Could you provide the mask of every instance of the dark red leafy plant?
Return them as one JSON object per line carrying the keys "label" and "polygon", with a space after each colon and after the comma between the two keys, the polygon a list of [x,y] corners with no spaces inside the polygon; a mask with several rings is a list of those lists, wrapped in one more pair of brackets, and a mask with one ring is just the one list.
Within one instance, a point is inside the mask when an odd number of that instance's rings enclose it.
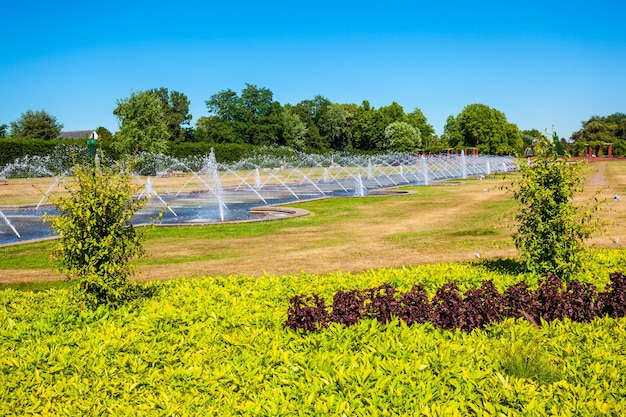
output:
{"label": "dark red leafy plant", "polygon": [[434,325],[440,328],[448,330],[452,330],[465,327],[466,323],[463,299],[459,291],[458,286],[453,281],[444,285],[438,289],[433,299],[432,304],[433,309],[432,316],[432,321]]}
{"label": "dark red leafy plant", "polygon": [[416,323],[422,324],[430,321],[432,316],[432,306],[428,297],[428,295],[423,285],[421,284],[418,286],[413,286],[410,291],[401,296],[396,314],[400,319],[404,321],[409,325]]}
{"label": "dark red leafy plant", "polygon": [[330,315],[330,320],[337,323],[349,326],[355,324],[363,317],[364,311],[364,304],[365,298],[360,290],[352,290],[348,291],[339,291],[333,296],[332,311]]}
{"label": "dark red leafy plant", "polygon": [[299,329],[310,332],[319,330],[320,328],[327,327],[329,318],[329,314],[324,300],[319,298],[317,294],[308,297],[301,295],[295,296],[290,299],[290,306],[287,313],[288,319],[285,325],[294,330]]}
{"label": "dark red leafy plant", "polygon": [[334,295],[331,313],[327,308],[323,299],[316,294],[309,296],[299,295],[291,298],[285,325],[294,330],[315,331],[325,327],[331,322],[350,326],[365,318],[374,318],[386,324],[395,316],[409,324],[430,322],[438,328],[449,330],[460,329],[467,332],[507,318],[525,318],[537,327],[541,320],[548,321],[566,319],[578,322],[588,322],[597,317],[607,315],[614,318],[626,316],[626,275],[617,272],[610,275],[611,279],[604,292],[598,293],[594,285],[573,280],[564,285],[563,281],[554,275],[546,275],[539,282],[536,290],[531,289],[523,280],[509,287],[501,294],[490,280],[483,281],[480,287],[461,293],[456,283],[452,282],[445,284],[438,289],[431,302],[423,285],[413,286],[410,291],[404,294],[387,284],[364,290],[339,291]]}

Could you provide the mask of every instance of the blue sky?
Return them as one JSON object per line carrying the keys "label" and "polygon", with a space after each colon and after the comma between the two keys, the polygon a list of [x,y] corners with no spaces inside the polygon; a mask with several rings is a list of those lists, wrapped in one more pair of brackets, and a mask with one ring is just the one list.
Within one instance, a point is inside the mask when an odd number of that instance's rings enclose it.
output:
{"label": "blue sky", "polygon": [[418,1],[372,2],[357,1],[275,2],[153,2],[113,1],[105,2],[84,2],[10,3],[3,6],[0,28],[0,124],[9,124],[27,110],[44,110],[54,115],[66,130],[82,130],[104,126],[115,133],[119,123],[112,113],[117,101],[127,98],[131,92],[163,87],[183,93],[191,100],[192,123],[208,113],[205,103],[213,94],[228,88],[240,93],[247,83],[270,89],[281,104],[294,104],[319,94],[336,103],[357,103],[367,100],[376,108],[398,102],[408,113],[418,106],[439,134],[448,115],[457,115],[467,104],[482,103],[506,113],[507,119],[522,129],[555,130],[561,137],[568,137],[592,116],[626,111],[626,5],[620,1],[544,1],[506,2]]}

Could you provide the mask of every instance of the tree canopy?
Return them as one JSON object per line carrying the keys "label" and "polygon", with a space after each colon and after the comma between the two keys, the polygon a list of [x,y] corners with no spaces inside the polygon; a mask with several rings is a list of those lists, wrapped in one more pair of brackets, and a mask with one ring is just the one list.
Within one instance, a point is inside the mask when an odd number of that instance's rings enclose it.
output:
{"label": "tree canopy", "polygon": [[229,89],[217,93],[205,102],[211,116],[209,120],[203,119],[201,123],[202,128],[212,130],[206,134],[219,142],[244,143],[258,145],[269,145],[278,143],[283,117],[280,104],[273,100],[273,94],[268,88],[260,88],[247,83],[240,96],[235,92]]}
{"label": "tree canopy", "polygon": [[132,92],[129,98],[117,102],[118,106],[113,112],[119,122],[119,129],[114,138],[114,145],[119,152],[130,154],[142,151],[158,153],[165,153],[168,148],[168,142],[172,135],[165,119],[166,110],[158,95],[153,91]]}
{"label": "tree canopy", "polygon": [[16,120],[11,123],[11,136],[16,137],[51,140],[59,138],[63,125],[57,122],[56,118],[52,115],[43,110],[35,111],[29,109],[25,112]]}
{"label": "tree canopy", "polygon": [[[439,137],[419,107],[407,112],[396,102],[376,108],[366,100],[359,104],[334,102],[319,94],[294,104],[280,105],[269,88],[246,84],[240,93],[229,89],[217,92],[204,102],[209,113],[197,119],[195,126],[191,127],[190,101],[185,94],[162,87],[131,93],[130,97],[118,100],[113,113],[118,119],[119,131],[112,135],[103,127],[98,127],[101,138],[108,141],[113,135],[113,146],[121,153],[131,153],[140,151],[167,152],[170,142],[202,142],[227,144],[287,146],[306,152],[320,152],[350,150],[374,152],[402,149],[411,152],[421,151],[436,152],[449,148],[478,148],[480,153],[503,154],[522,154],[541,134],[535,129],[520,132],[516,125],[507,121],[505,114],[484,104],[475,103],[467,106],[456,116],[451,115],[447,118],[443,134]],[[595,116],[583,124],[583,128],[573,136],[580,146],[621,140],[614,149],[626,148],[626,115],[619,113],[605,117]],[[29,110],[18,120],[11,123],[10,136],[41,138],[58,138],[62,126],[54,118],[43,111],[37,112]],[[0,136],[7,136],[7,125],[0,127]]]}
{"label": "tree canopy", "polygon": [[456,117],[449,116],[444,127],[444,134],[452,147],[470,148],[476,147],[480,153],[498,154],[512,154],[521,153],[523,146],[522,136],[516,125],[508,122],[505,115],[500,111],[483,104],[469,104]]}
{"label": "tree canopy", "polygon": [[594,153],[599,154],[605,147],[609,143],[613,144],[613,153],[620,155],[626,155],[626,114],[622,113],[615,113],[608,116],[592,116],[589,120],[582,122],[582,128],[572,135],[574,153],[582,153],[588,148],[592,149]]}
{"label": "tree canopy", "polygon": [[166,88],[148,90],[154,94],[159,98],[162,106],[163,117],[168,129],[170,135],[169,139],[176,142],[184,142],[188,135],[188,129],[193,116],[189,112],[190,101],[185,94],[175,91],[170,91]]}

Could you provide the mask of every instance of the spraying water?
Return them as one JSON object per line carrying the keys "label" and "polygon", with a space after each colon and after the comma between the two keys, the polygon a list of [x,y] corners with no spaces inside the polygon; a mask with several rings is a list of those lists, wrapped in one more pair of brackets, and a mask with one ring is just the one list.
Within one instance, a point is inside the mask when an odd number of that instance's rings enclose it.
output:
{"label": "spraying water", "polygon": [[358,196],[365,196],[365,193],[366,189],[363,183],[362,179],[361,174],[357,174],[356,178],[355,195]]}
{"label": "spraying water", "polygon": [[466,158],[464,152],[464,150],[461,150],[460,157],[461,173],[461,177],[464,179],[468,178],[467,177],[467,173]]}
{"label": "spraying water", "polygon": [[[215,222],[230,220],[248,220],[253,217],[249,208],[264,204],[281,203],[324,196],[357,196],[368,195],[371,190],[395,186],[401,183],[420,185],[446,179],[509,171],[515,169],[515,158],[485,155],[475,156],[466,165],[464,152],[459,156],[440,154],[417,157],[413,154],[398,154],[367,156],[356,154],[324,155],[295,155],[293,159],[282,157],[246,158],[232,164],[217,164],[213,153],[207,156],[197,156],[188,160],[166,159],[153,156],[158,164],[145,163],[161,175],[149,178],[143,193],[154,197],[155,203],[134,219],[140,222],[149,222],[157,208],[156,199],[164,200],[177,214],[161,220],[164,224],[182,223]],[[50,225],[39,221],[21,222],[23,217],[40,218],[40,214],[25,214],[12,208],[11,219],[16,225],[12,226],[4,214],[0,222],[1,228],[5,222],[10,226],[12,233],[0,233],[0,243],[10,243],[17,236],[22,240],[50,236]],[[189,175],[182,187],[175,193],[167,193],[160,198],[152,186],[163,177]],[[23,167],[24,172],[41,172],[37,167]],[[51,185],[40,203],[44,202],[46,196],[55,185]],[[176,180],[166,185],[171,186],[178,184]],[[39,164],[39,160],[33,160],[32,163]],[[0,167],[0,173],[4,172],[4,168]]]}
{"label": "spraying water", "polygon": [[146,183],[144,190],[142,192],[139,197],[141,198],[144,194],[147,198],[150,198],[157,197],[164,206],[176,217],[177,217],[177,215],[175,211],[169,206],[157,192],[153,189],[150,177],[148,177]]}
{"label": "spraying water", "polygon": [[37,211],[39,209],[42,204],[46,201],[53,188],[60,182],[60,177],[56,177],[54,182],[51,184],[42,197],[36,207]]}
{"label": "spraying water", "polygon": [[421,163],[423,172],[425,186],[429,184],[428,166],[425,156],[422,155],[420,159],[421,159]]}
{"label": "spraying water", "polygon": [[18,238],[18,239],[22,240],[21,236],[16,229],[11,223],[4,213],[0,210],[0,216],[6,223],[11,229]]}

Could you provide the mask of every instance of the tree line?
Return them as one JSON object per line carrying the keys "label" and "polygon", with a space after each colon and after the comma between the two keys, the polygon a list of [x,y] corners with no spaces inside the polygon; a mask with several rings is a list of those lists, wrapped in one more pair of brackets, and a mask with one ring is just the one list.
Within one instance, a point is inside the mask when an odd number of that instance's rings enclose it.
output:
{"label": "tree line", "polygon": [[[117,100],[113,114],[118,118],[119,130],[113,134],[104,127],[96,129],[101,139],[108,142],[121,153],[144,151],[167,153],[171,143],[193,142],[277,146],[284,146],[304,152],[355,151],[372,152],[440,152],[446,149],[460,149],[475,148],[481,153],[521,155],[540,139],[549,136],[535,129],[522,131],[500,111],[483,104],[468,104],[457,116],[448,116],[442,134],[438,135],[421,110],[417,107],[408,113],[396,102],[375,109],[366,99],[360,105],[335,103],[320,95],[292,104],[281,104],[275,100],[270,89],[247,84],[240,93],[227,89],[212,95],[205,103],[208,114],[197,119],[195,126],[191,125],[192,116],[189,112],[190,101],[185,94],[163,88],[132,92],[129,97]],[[568,140],[560,139],[556,145],[559,150],[577,154],[590,147],[601,148],[607,143],[613,143],[613,154],[622,155],[626,152],[626,114],[616,113],[605,117],[595,116],[582,123],[582,128]],[[57,122],[55,117],[43,111],[28,110],[9,126],[0,125],[0,137],[12,137],[54,139],[59,137],[63,125]]]}

